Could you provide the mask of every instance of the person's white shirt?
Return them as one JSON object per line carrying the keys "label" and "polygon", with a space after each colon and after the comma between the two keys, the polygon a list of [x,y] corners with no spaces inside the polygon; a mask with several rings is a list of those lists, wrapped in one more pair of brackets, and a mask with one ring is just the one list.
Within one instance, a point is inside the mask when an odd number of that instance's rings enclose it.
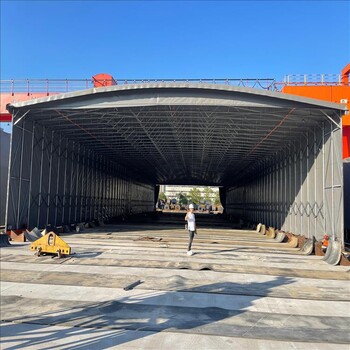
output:
{"label": "person's white shirt", "polygon": [[186,218],[187,218],[188,228],[189,231],[195,231],[195,217],[194,213],[188,212]]}

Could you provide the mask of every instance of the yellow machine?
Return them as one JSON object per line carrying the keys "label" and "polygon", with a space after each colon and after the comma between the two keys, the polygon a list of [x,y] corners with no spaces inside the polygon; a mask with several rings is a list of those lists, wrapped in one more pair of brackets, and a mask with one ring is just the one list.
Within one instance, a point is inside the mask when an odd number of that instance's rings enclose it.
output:
{"label": "yellow machine", "polygon": [[36,251],[37,256],[39,256],[43,253],[57,254],[60,259],[64,255],[71,255],[71,247],[62,239],[53,232],[49,232],[41,238],[35,241],[30,245],[30,249]]}

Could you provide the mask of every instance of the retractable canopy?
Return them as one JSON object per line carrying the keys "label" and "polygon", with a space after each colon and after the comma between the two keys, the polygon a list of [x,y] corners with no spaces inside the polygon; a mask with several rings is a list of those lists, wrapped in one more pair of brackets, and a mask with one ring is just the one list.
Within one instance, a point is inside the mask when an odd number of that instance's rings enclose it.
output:
{"label": "retractable canopy", "polygon": [[29,119],[45,126],[89,148],[113,161],[122,164],[151,183],[226,185],[233,185],[253,172],[256,165],[302,139],[312,129],[319,128],[323,121],[337,120],[341,111],[346,109],[344,105],[263,90],[222,85],[175,83],[152,83],[144,84],[104,87],[51,96],[8,105],[7,108],[13,115],[14,124]]}

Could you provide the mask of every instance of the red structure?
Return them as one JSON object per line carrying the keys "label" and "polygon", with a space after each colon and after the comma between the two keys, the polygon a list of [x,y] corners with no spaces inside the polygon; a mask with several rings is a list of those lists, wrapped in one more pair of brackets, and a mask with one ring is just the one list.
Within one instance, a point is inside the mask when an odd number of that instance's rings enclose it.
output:
{"label": "red structure", "polygon": [[[350,87],[349,83],[350,63],[341,71],[338,81],[329,81],[329,79],[325,79],[325,76],[320,75],[310,81],[307,75],[298,76],[298,78],[291,81],[286,81],[281,91],[285,93],[318,99],[337,103],[346,104],[349,111],[350,111]],[[343,159],[350,157],[350,115],[348,111],[348,114],[345,114],[342,119],[343,129]]]}
{"label": "red structure", "polygon": [[[0,111],[0,122],[12,122],[12,116],[6,109],[6,105],[12,103],[24,101],[32,99],[35,99],[48,96],[45,92],[39,93],[35,93],[17,92],[15,93],[1,92],[0,97],[0,104],[1,108]],[[50,94],[55,94],[54,92]]]}
{"label": "red structure", "polygon": [[92,78],[92,80],[94,87],[100,87],[117,85],[117,83],[111,75],[104,73],[99,73],[101,74],[94,75]]}

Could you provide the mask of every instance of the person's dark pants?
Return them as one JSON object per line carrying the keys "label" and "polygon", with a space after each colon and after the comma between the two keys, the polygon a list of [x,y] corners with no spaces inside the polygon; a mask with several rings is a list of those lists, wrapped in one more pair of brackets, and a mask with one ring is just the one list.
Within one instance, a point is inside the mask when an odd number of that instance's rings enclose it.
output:
{"label": "person's dark pants", "polygon": [[195,232],[196,231],[189,231],[189,236],[188,251],[192,250],[191,249],[192,243],[194,238]]}

